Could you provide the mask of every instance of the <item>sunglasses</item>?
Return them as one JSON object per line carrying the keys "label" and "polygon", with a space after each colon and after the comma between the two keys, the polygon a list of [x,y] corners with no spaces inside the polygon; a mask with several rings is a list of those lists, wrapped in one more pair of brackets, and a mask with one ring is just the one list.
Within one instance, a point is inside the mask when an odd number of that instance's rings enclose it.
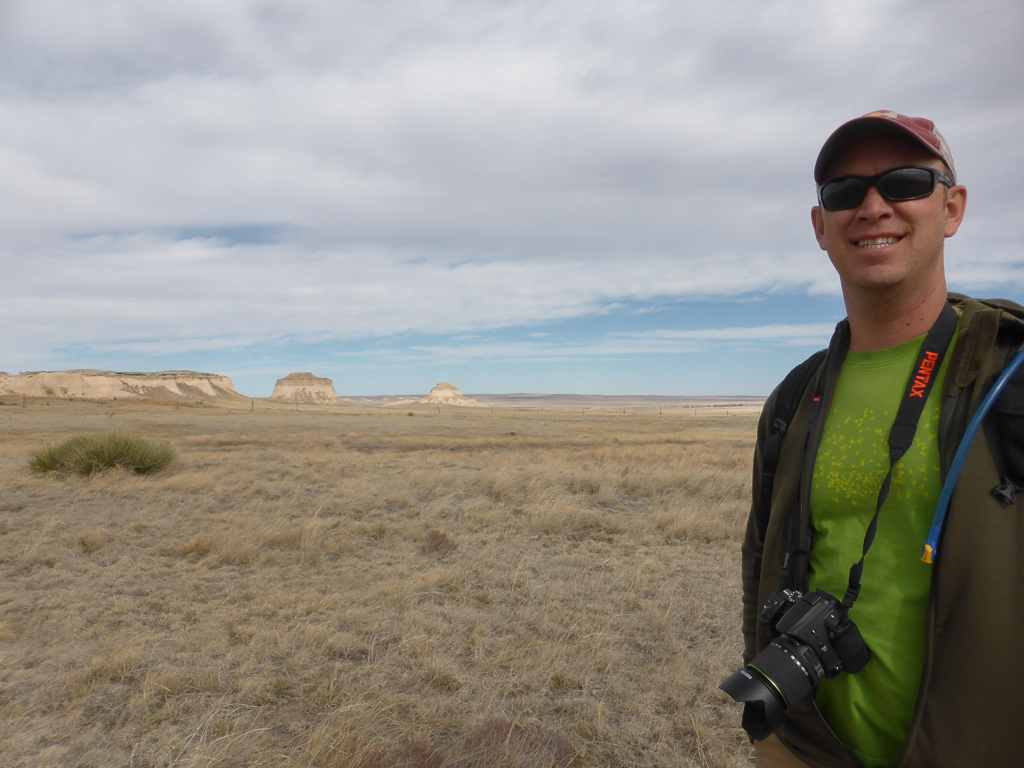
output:
{"label": "sunglasses", "polygon": [[837,178],[818,186],[818,200],[822,208],[827,211],[838,211],[856,207],[863,201],[870,187],[875,185],[886,201],[901,202],[924,198],[930,196],[940,182],[949,187],[953,186],[952,181],[943,173],[933,168],[921,166],[907,166],[889,170],[873,176],[847,176]]}

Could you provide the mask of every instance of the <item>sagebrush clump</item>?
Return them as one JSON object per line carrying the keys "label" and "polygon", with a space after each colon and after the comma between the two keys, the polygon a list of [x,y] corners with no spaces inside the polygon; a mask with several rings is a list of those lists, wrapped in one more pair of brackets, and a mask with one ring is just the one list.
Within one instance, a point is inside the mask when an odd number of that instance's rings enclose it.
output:
{"label": "sagebrush clump", "polygon": [[142,437],[122,432],[110,432],[105,434],[75,436],[61,443],[44,446],[33,453],[28,465],[34,471],[40,473],[74,474],[88,476],[107,469],[121,468],[136,474],[150,474],[166,468],[175,460],[175,453],[169,444],[148,440]]}

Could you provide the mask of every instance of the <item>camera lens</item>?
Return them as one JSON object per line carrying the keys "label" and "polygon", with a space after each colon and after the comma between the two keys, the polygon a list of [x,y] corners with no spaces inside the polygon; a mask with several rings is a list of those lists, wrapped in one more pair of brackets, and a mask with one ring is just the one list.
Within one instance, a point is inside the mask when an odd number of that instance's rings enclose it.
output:
{"label": "camera lens", "polygon": [[782,721],[785,711],[798,703],[817,686],[824,675],[824,671],[814,652],[806,645],[783,634],[774,640],[744,668],[734,673],[721,684],[719,688],[738,702],[745,703],[742,726],[752,738],[759,741],[765,739]]}
{"label": "camera lens", "polygon": [[778,691],[754,669],[744,668],[735,672],[720,684],[720,688],[736,701],[745,704],[741,725],[751,738],[757,741],[767,738],[782,721],[786,707]]}

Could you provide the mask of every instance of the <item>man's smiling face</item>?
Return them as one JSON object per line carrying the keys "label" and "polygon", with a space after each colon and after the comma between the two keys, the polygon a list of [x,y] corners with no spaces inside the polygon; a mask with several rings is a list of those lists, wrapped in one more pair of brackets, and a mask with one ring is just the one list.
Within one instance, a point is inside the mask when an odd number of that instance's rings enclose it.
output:
{"label": "man's smiling face", "polygon": [[[905,295],[944,288],[943,247],[945,238],[955,234],[963,217],[967,192],[961,185],[948,189],[940,183],[927,198],[902,202],[888,202],[873,185],[861,203],[849,209],[829,212],[817,207],[812,210],[812,221],[819,246],[827,252],[841,279],[844,295],[899,292]],[[892,133],[874,133],[859,137],[843,148],[827,175],[826,180],[852,175],[871,176],[897,167],[919,165],[944,170],[942,162],[911,139]]]}

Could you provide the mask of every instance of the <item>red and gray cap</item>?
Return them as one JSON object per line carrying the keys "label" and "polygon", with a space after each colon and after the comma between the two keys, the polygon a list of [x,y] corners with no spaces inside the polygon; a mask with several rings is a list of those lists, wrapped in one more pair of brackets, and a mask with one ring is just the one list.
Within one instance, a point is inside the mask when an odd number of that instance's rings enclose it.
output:
{"label": "red and gray cap", "polygon": [[948,145],[931,120],[925,118],[904,116],[888,110],[882,110],[869,113],[844,124],[834,131],[824,144],[818,155],[814,168],[814,177],[817,184],[822,184],[830,167],[843,147],[855,138],[868,133],[887,132],[899,134],[910,137],[919,143],[929,152],[942,160],[948,168],[952,176],[952,182],[956,184],[956,172]]}

